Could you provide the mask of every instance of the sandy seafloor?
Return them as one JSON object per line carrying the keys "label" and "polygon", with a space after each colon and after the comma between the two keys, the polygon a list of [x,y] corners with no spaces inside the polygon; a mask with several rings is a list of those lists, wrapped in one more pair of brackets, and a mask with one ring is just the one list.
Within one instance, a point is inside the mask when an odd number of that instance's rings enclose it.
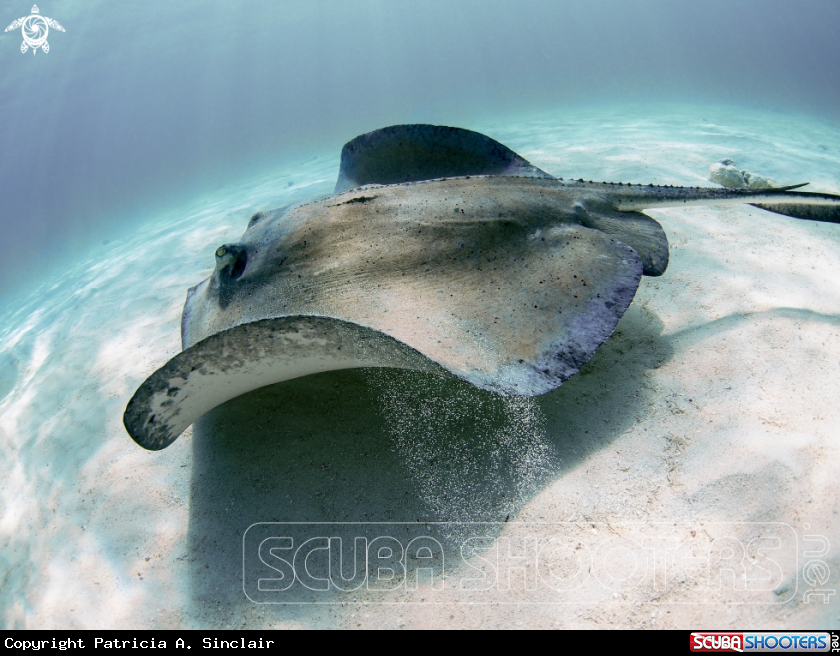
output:
{"label": "sandy seafloor", "polygon": [[[286,166],[148,220],[116,242],[98,246],[3,317],[0,339],[0,625],[7,627],[347,627],[384,628],[454,627],[838,628],[840,621],[840,498],[840,226],[799,221],[744,206],[652,210],[671,240],[671,264],[662,278],[646,278],[614,334],[579,374],[553,393],[530,399],[496,397],[462,384],[407,372],[358,370],[322,374],[255,391],[208,414],[167,450],[151,454],[135,445],[121,426],[125,404],[143,379],[180,350],[179,321],[186,289],[210,274],[216,246],[238,239],[251,213],[330,192],[337,172],[338,153]],[[496,138],[555,176],[677,185],[708,185],[708,165],[724,157],[781,183],[811,182],[810,189],[840,193],[840,129],[807,117],[723,107],[587,108],[468,125]],[[243,533],[255,521],[399,521],[457,542],[473,529],[425,522],[505,521],[490,532],[517,548],[523,538],[554,542],[555,589],[538,583],[525,590],[534,558],[513,574],[510,589],[465,592],[454,569],[440,588],[295,595],[287,605],[253,603],[243,593]]]}

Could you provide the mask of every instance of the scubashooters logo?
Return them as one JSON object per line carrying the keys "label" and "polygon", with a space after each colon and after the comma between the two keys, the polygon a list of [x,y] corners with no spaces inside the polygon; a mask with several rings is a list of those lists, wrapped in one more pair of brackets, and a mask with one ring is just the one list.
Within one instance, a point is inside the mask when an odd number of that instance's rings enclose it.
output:
{"label": "scubashooters logo", "polygon": [[797,534],[788,524],[768,522],[726,522],[697,525],[652,522],[462,523],[268,523],[253,524],[243,535],[243,593],[254,603],[340,604],[366,594],[370,603],[577,603],[637,604],[654,598],[669,597],[658,603],[743,604],[775,605],[791,602],[797,597]]}
{"label": "scubashooters logo", "polygon": [[836,642],[836,638],[827,632],[798,632],[780,633],[736,632],[723,633],[707,632],[692,632],[690,639],[690,648],[692,652],[771,652],[775,651],[800,653],[807,652],[826,652],[833,651],[833,646]]}
{"label": "scubashooters logo", "polygon": [[14,30],[20,27],[23,37],[23,42],[21,45],[21,52],[25,53],[31,48],[34,55],[40,47],[47,54],[50,48],[47,38],[50,27],[62,32],[66,31],[57,21],[40,15],[37,5],[33,5],[30,15],[18,19],[12,22],[4,31],[7,32]]}

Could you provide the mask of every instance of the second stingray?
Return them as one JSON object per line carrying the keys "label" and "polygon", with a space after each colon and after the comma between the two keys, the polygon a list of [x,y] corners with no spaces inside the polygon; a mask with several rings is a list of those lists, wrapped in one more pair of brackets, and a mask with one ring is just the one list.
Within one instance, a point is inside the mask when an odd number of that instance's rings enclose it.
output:
{"label": "second stingray", "polygon": [[452,374],[481,388],[505,394],[536,395],[553,390],[578,371],[610,335],[633,298],[642,275],[663,275],[668,263],[668,239],[659,224],[640,210],[672,206],[748,203],[789,216],[840,223],[840,196],[790,191],[793,187],[755,191],[565,181],[546,174],[495,140],[469,130],[427,125],[392,126],[356,138],[344,147],[334,196],[253,216],[240,241],[218,247],[213,275],[189,290],[182,320],[183,351],[147,379],[129,402],[123,421],[130,435],[145,449],[163,449],[203,413],[231,398],[258,387],[321,371],[364,366],[400,367]]}

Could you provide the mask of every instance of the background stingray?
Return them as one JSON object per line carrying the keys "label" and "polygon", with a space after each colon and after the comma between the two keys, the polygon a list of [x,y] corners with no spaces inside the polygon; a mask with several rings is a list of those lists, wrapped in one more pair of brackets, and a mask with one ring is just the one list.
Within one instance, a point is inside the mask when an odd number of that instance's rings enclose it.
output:
{"label": "background stingray", "polygon": [[437,126],[395,126],[358,137],[344,146],[335,196],[253,216],[240,242],[218,247],[214,275],[189,291],[181,325],[184,351],[151,376],[130,400],[123,420],[131,436],[146,449],[163,449],[206,410],[249,390],[315,372],[366,366],[386,366],[450,373],[481,388],[506,394],[537,395],[554,389],[578,371],[610,334],[633,298],[642,274],[660,276],[668,264],[668,241],[660,225],[640,210],[672,206],[747,203],[782,214],[828,222],[840,222],[840,196],[790,191],[803,185],[748,191],[568,181],[553,178],[494,140],[471,131]]}

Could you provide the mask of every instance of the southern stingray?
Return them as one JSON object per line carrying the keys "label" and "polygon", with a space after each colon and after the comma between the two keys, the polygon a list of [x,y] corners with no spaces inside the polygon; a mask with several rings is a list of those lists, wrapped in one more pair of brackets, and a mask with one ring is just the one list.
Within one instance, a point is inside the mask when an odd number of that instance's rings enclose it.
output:
{"label": "southern stingray", "polygon": [[188,291],[182,318],[182,351],[150,376],[136,392],[125,410],[124,425],[137,443],[153,451],[167,446],[201,415],[225,401],[259,387],[313,373],[353,367],[398,367],[457,376],[480,388],[508,395],[539,395],[556,388],[579,370],[610,335],[633,298],[642,275],[661,276],[668,265],[669,247],[664,229],[641,210],[662,207],[747,203],[775,213],[840,224],[840,196],[791,191],[803,185],[756,190],[681,187],[562,180],[545,173],[493,139],[469,130],[427,125],[399,125],[361,135],[344,146],[334,195],[252,216],[240,241],[217,248],[213,275]]}

